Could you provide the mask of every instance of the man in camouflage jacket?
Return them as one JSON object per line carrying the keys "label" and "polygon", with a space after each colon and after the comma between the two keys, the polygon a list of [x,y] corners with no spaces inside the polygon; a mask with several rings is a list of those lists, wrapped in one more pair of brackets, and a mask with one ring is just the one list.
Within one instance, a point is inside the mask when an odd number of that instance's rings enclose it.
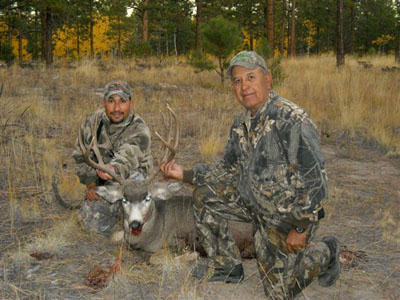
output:
{"label": "man in camouflage jacket", "polygon": [[253,51],[242,51],[232,59],[228,71],[232,84],[232,88],[239,103],[246,108],[246,112],[238,117],[233,123],[223,159],[219,163],[211,165],[198,164],[191,170],[184,170],[173,161],[160,166],[165,175],[196,185],[194,211],[198,234],[210,260],[208,264],[195,267],[193,275],[198,278],[208,273],[210,281],[239,282],[243,280],[244,274],[239,251],[232,238],[227,226],[228,219],[253,223],[254,241],[259,270],[266,295],[272,299],[291,299],[316,278],[322,286],[332,285],[339,276],[340,268],[338,257],[339,247],[337,239],[333,237],[327,237],[317,243],[310,242],[318,225],[318,220],[324,215],[321,202],[327,198],[327,178],[324,166],[324,161],[316,128],[309,116],[297,105],[281,97],[271,90],[272,76],[267,70],[264,59]]}
{"label": "man in camouflage jacket", "polygon": [[[81,126],[83,141],[87,148],[95,133],[98,139],[98,146],[104,162],[108,168],[124,179],[129,177],[144,178],[152,166],[152,157],[150,153],[150,130],[140,116],[132,113],[133,104],[131,88],[125,81],[116,80],[108,83],[104,89],[104,108],[97,111],[88,116]],[[88,190],[82,206],[81,213],[82,225],[92,231],[108,234],[117,221],[119,208],[119,204],[110,204],[95,193],[94,187],[111,183],[112,177],[107,173],[97,170],[86,164],[77,138],[74,151],[72,155],[76,163],[77,173],[81,183],[87,186]],[[96,119],[99,124],[95,132],[91,132],[92,126]],[[96,161],[96,157],[91,158]]]}

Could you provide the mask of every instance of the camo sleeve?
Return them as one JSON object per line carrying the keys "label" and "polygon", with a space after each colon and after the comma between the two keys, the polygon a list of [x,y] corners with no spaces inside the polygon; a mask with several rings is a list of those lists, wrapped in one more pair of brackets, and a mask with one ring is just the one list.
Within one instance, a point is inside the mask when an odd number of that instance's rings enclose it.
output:
{"label": "camo sleeve", "polygon": [[294,224],[301,225],[300,220],[306,223],[310,220],[317,220],[318,212],[321,207],[321,201],[327,197],[328,190],[327,185],[327,178],[324,166],[324,161],[317,131],[314,124],[307,117],[301,121],[292,123],[286,135],[288,144],[287,153],[289,164],[289,180],[294,192],[294,197],[287,198],[283,197],[284,201],[278,203],[278,209],[281,213],[288,214]]}
{"label": "camo sleeve", "polygon": [[150,159],[150,130],[144,123],[140,123],[131,134],[122,140],[120,145],[118,149],[114,153],[114,158],[109,162],[116,170],[119,174],[125,178],[129,177],[131,171],[140,169],[142,171],[146,173],[151,168],[152,162]]}
{"label": "camo sleeve", "polygon": [[213,164],[196,164],[193,169],[194,173],[193,184],[198,185],[224,183],[228,184],[237,181],[238,171],[238,160],[234,145],[237,143],[233,134],[234,125],[231,129],[230,135],[226,147],[225,145],[224,155],[221,161],[217,163]]}
{"label": "camo sleeve", "polygon": [[[75,166],[77,175],[79,178],[81,183],[87,185],[91,183],[96,182],[97,176],[95,170],[91,167],[87,165],[85,161],[82,153],[80,148],[78,138],[76,138],[75,146],[73,151],[72,156],[75,161]],[[90,116],[81,124],[81,128],[83,141],[86,146],[90,143],[92,136],[90,129],[90,120],[92,116]]]}

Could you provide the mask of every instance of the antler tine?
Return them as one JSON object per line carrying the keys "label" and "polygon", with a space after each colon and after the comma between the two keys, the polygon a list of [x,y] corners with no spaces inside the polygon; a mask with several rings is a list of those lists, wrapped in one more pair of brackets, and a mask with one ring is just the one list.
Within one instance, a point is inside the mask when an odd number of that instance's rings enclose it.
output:
{"label": "antler tine", "polygon": [[[161,161],[167,160],[168,162],[172,160],[175,156],[177,147],[178,147],[180,134],[180,128],[178,119],[175,112],[173,111],[171,107],[167,103],[167,108],[169,112],[170,116],[169,121],[169,129],[167,134],[168,136],[167,140],[162,137],[156,130],[155,134],[161,141],[164,144],[165,150],[163,157]],[[175,132],[174,145],[171,145],[171,136],[172,136],[171,132],[173,128],[174,122],[175,124]],[[152,181],[156,175],[161,171],[159,170],[150,175],[147,179],[148,182]],[[161,114],[163,119],[164,124],[165,126],[165,118],[162,112]],[[168,149],[170,153],[168,156]]]}
{"label": "antler tine", "polygon": [[[171,161],[174,157],[176,153],[176,150],[179,144],[180,128],[178,120],[176,114],[169,105],[170,104],[167,104],[167,108],[169,112],[170,116],[170,124],[168,132],[168,136],[167,140],[162,137],[158,132],[154,132],[157,136],[162,142],[166,148],[162,161],[166,160],[167,158],[167,161]],[[172,136],[171,132],[175,123],[175,130],[174,145],[171,145]],[[168,149],[170,152],[169,156],[168,154]]]}
{"label": "antler tine", "polygon": [[[97,170],[104,172],[108,174],[116,181],[121,184],[125,181],[114,172],[106,167],[103,161],[100,151],[98,147],[97,136],[98,121],[98,117],[96,114],[93,126],[91,128],[92,139],[88,147],[85,146],[82,135],[82,129],[80,126],[78,137],[80,147],[85,160],[87,164]],[[90,152],[93,151],[98,161],[98,164],[90,158]]]}
{"label": "antler tine", "polygon": [[[157,131],[154,133],[162,140],[167,141],[167,143],[170,143],[171,139],[172,122],[171,117],[171,113],[168,111],[169,114],[168,123],[165,116],[163,112],[160,109],[160,113],[162,118],[162,122],[164,126],[165,130],[167,134],[167,138],[165,139],[161,137]],[[164,142],[163,142],[160,148],[163,152],[162,158],[161,161],[167,160],[166,159],[168,155],[168,149],[165,144]]]}

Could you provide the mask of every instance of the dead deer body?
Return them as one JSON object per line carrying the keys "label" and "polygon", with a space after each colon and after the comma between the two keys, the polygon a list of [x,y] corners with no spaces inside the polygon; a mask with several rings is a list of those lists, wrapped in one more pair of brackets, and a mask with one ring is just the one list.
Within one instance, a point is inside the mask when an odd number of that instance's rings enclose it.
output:
{"label": "dead deer body", "polygon": [[[132,248],[151,252],[155,252],[161,249],[166,245],[180,249],[188,247],[201,251],[201,246],[198,241],[194,221],[192,202],[193,198],[189,196],[176,195],[182,186],[182,183],[152,182],[157,173],[153,173],[147,180],[138,181],[124,180],[105,166],[97,146],[97,142],[95,133],[89,146],[85,147],[81,137],[83,133],[79,132],[79,141],[86,163],[96,169],[110,174],[119,184],[95,187],[96,193],[110,203],[120,202],[123,210],[123,230],[113,234],[112,239],[116,241],[124,240]],[[251,224],[236,222],[231,222],[229,226],[243,257],[251,257],[254,253],[252,238],[253,234]],[[168,138],[165,139],[155,132],[165,146],[163,160],[172,160],[179,141],[179,125],[175,114],[172,109],[168,106],[170,116]],[[95,154],[98,163],[94,162],[90,157],[91,150]],[[91,132],[97,132],[97,125],[95,121]],[[170,133],[175,126],[174,138]],[[174,145],[170,144],[174,140]]]}
{"label": "dead deer body", "polygon": [[[95,188],[96,192],[110,203],[121,202],[123,213],[123,231],[117,232],[111,237],[115,241],[119,241],[123,239],[132,248],[151,252],[155,252],[161,249],[166,245],[172,248],[179,250],[188,247],[203,253],[202,247],[199,243],[194,223],[193,210],[192,204],[193,198],[189,196],[179,195],[174,194],[181,188],[182,184],[178,183],[159,182],[148,186],[143,182],[129,182],[124,186],[119,185],[105,186],[100,186]],[[231,231],[243,257],[252,257],[254,254],[252,239],[253,234],[251,224],[236,222],[230,222],[229,225]]]}

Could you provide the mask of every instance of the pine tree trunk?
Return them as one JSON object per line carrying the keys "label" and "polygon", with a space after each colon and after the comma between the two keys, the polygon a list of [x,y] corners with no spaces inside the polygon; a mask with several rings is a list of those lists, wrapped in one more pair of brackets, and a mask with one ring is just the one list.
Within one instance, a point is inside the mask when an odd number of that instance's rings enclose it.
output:
{"label": "pine tree trunk", "polygon": [[398,16],[397,17],[397,42],[395,52],[395,62],[400,64],[400,18],[399,14],[400,12],[400,1],[398,0],[396,0],[395,3],[396,11]]}
{"label": "pine tree trunk", "polygon": [[290,37],[291,35],[290,42],[290,56],[292,57],[296,56],[296,14],[296,9],[295,11],[296,5],[296,0],[292,0],[291,19],[291,24]]}
{"label": "pine tree trunk", "polygon": [[280,53],[282,57],[284,53],[285,41],[285,34],[287,25],[286,18],[287,17],[286,14],[287,5],[286,0],[282,0],[282,6],[283,14],[281,28],[281,32],[280,49]]}
{"label": "pine tree trunk", "polygon": [[354,50],[354,46],[355,28],[355,13],[356,9],[355,4],[356,6],[356,0],[353,0],[351,5],[350,20],[350,38],[349,53],[352,54],[353,54]]}
{"label": "pine tree trunk", "polygon": [[345,64],[344,46],[343,35],[343,0],[337,0],[337,47],[336,52],[337,50],[336,57],[337,57],[336,64],[339,67]]}
{"label": "pine tree trunk", "polygon": [[267,12],[267,16],[266,20],[267,20],[266,32],[266,36],[268,40],[269,46],[271,50],[271,54],[273,57],[274,53],[274,16],[273,9],[274,1],[272,0],[268,0],[267,3],[268,7]]}
{"label": "pine tree trunk", "polygon": [[122,54],[121,43],[122,45],[121,38],[121,22],[119,14],[117,17],[118,21],[117,19],[118,25],[118,43],[117,41],[118,51],[117,56],[118,58],[122,58]]}
{"label": "pine tree trunk", "polygon": [[94,56],[94,42],[93,29],[94,25],[93,16],[93,0],[89,0],[89,29],[90,47],[90,57],[93,58]]}
{"label": "pine tree trunk", "polygon": [[397,31],[398,29],[397,36],[397,46],[395,52],[395,61],[400,64],[400,23],[398,23],[398,24],[397,28],[398,27]]}
{"label": "pine tree trunk", "polygon": [[77,58],[81,57],[80,56],[80,27],[81,26],[77,25],[77,33],[76,38],[77,54]]}
{"label": "pine tree trunk", "polygon": [[197,8],[196,17],[196,22],[195,41],[195,48],[197,52],[201,52],[202,50],[202,45],[201,28],[203,16],[202,17],[203,7],[203,0],[196,0],[196,10]]}
{"label": "pine tree trunk", "polygon": [[52,49],[52,45],[51,22],[51,13],[50,9],[47,5],[46,1],[42,0],[42,7],[40,12],[41,22],[41,28],[42,32],[41,41],[41,48],[42,60],[46,62],[46,65],[51,65],[53,61]]}
{"label": "pine tree trunk", "polygon": [[178,55],[177,42],[177,28],[175,33],[174,31],[174,45],[175,55],[178,59]]}
{"label": "pine tree trunk", "polygon": [[[18,33],[18,58],[19,62],[22,62],[22,32],[21,28],[19,28]],[[20,19],[21,19],[21,12],[19,8],[18,10],[18,14]]]}
{"label": "pine tree trunk", "polygon": [[144,42],[148,42],[148,0],[143,0],[142,3],[143,8],[142,9],[142,41]]}

